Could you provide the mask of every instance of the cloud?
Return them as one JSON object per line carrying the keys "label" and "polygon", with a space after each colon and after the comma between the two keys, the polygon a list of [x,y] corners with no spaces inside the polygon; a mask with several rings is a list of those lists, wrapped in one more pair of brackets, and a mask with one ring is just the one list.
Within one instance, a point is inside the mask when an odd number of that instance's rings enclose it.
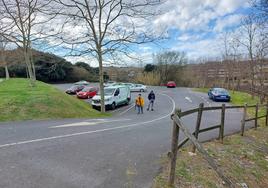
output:
{"label": "cloud", "polygon": [[162,12],[166,12],[165,14],[161,15],[154,21],[154,25],[156,28],[177,29],[182,31],[193,30],[205,30],[209,28],[209,24],[211,20],[216,19],[219,17],[229,14],[235,11],[239,8],[246,6],[246,1],[242,0],[235,0],[237,1],[229,0],[220,0],[222,1],[216,0],[171,0],[167,1],[166,5],[162,7]]}
{"label": "cloud", "polygon": [[243,16],[244,15],[238,14],[234,14],[236,15],[232,15],[217,19],[216,24],[214,28],[214,31],[218,32],[222,32],[225,29],[229,27],[231,27],[238,26],[240,23],[240,21]]}
{"label": "cloud", "polygon": [[215,37],[201,40],[183,42],[179,43],[171,49],[174,49],[172,50],[184,51],[186,52],[189,59],[192,60],[196,60],[201,57],[210,58],[215,58],[221,56],[220,46],[221,44],[221,40],[220,35]]}

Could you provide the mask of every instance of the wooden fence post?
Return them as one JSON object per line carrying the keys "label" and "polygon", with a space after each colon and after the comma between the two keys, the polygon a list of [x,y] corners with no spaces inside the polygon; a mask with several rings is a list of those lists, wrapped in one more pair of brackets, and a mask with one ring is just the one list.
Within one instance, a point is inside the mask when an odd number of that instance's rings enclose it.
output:
{"label": "wooden fence post", "polygon": [[225,104],[222,104],[221,117],[221,124],[219,134],[219,138],[223,144],[224,132],[225,118]]}
{"label": "wooden fence post", "polygon": [[[176,123],[174,119],[173,120],[173,125],[172,140],[171,149],[170,162],[169,175],[168,180],[168,184],[169,186],[173,186],[174,185],[175,175],[176,163],[178,147],[179,131],[179,127]],[[176,112],[175,111],[174,116],[177,116]],[[180,112],[179,110],[178,114]]]}
{"label": "wooden fence post", "polygon": [[191,142],[195,145],[198,150],[202,155],[203,157],[216,172],[221,179],[227,184],[225,185],[231,188],[235,188],[234,183],[226,176],[224,174],[220,167],[219,167],[215,161],[207,152],[203,147],[189,131],[181,122],[179,118],[175,117],[174,118],[178,125],[180,129],[181,129],[185,136],[189,138]]}
{"label": "wooden fence post", "polygon": [[258,125],[258,115],[259,105],[257,102],[256,106],[255,115],[255,129],[257,129]]}
{"label": "wooden fence post", "polygon": [[[194,134],[195,138],[198,139],[198,136],[201,124],[202,115],[203,111],[204,103],[200,103],[197,116],[196,126]],[[192,151],[195,152],[196,150],[196,148],[193,144],[193,148]]]}
{"label": "wooden fence post", "polygon": [[241,121],[241,136],[245,135],[244,134],[245,126],[245,122],[247,114],[247,102],[244,107],[242,120]]}
{"label": "wooden fence post", "polygon": [[268,102],[266,105],[266,126],[268,126]]}

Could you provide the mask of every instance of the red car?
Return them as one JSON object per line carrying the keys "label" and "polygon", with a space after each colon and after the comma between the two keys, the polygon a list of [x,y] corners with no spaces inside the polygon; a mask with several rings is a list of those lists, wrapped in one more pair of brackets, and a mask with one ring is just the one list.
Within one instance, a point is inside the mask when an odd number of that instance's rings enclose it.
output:
{"label": "red car", "polygon": [[166,86],[169,88],[175,88],[176,87],[176,83],[173,81],[169,81]]}
{"label": "red car", "polygon": [[85,87],[83,90],[77,93],[77,97],[81,99],[85,99],[94,97],[97,93],[98,92],[98,88],[94,87]]}

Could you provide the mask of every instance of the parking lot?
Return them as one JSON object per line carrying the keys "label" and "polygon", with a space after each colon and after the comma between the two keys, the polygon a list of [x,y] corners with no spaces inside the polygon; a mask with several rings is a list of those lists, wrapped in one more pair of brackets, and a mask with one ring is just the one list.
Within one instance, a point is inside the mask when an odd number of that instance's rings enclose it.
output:
{"label": "parking lot", "polygon": [[[74,119],[46,120],[0,123],[0,144],[0,187],[25,188],[47,187],[68,188],[82,187],[99,188],[124,187],[150,187],[153,178],[159,171],[161,156],[170,150],[171,134],[172,123],[170,116],[177,107],[185,110],[197,107],[201,102],[208,106],[220,105],[222,103],[216,103],[209,100],[207,94],[195,92],[188,88],[169,88],[157,87],[148,87],[148,90],[154,90],[156,96],[155,107],[155,111],[144,111],[144,114],[137,114],[133,105],[133,98],[139,93],[132,93],[132,100],[131,104],[119,108],[112,112],[113,116],[109,118],[97,119]],[[239,123],[241,119],[241,112],[236,110],[226,112],[226,135],[238,131],[240,128]],[[207,125],[216,124],[220,121],[220,112],[214,111],[209,114],[204,114],[201,127],[206,127]],[[196,116],[189,116],[183,120],[192,132],[195,126]],[[201,140],[205,140],[215,138],[219,135],[216,130],[199,135]],[[54,85],[64,91],[67,88],[71,86],[70,84]],[[145,99],[145,106],[148,105],[147,93],[142,93]],[[96,86],[97,82],[90,85]],[[185,138],[181,134],[180,139]],[[85,101],[90,103],[90,99]]]}

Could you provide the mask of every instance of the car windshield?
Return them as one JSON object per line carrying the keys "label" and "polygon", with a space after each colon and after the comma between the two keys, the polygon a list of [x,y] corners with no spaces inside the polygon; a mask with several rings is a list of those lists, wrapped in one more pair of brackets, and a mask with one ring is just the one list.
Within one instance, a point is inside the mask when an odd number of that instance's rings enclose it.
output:
{"label": "car windshield", "polygon": [[216,92],[217,93],[223,95],[228,95],[229,94],[227,90],[223,89],[219,89],[215,90]]}
{"label": "car windshield", "polygon": [[78,86],[74,85],[76,86],[72,86],[70,89],[70,90],[74,90],[78,88]]}
{"label": "car windshield", "polygon": [[[114,88],[104,88],[104,94],[105,96],[109,95],[113,95],[113,94],[115,90]],[[98,95],[100,95],[100,91],[99,90]]]}
{"label": "car windshield", "polygon": [[82,88],[82,92],[87,92],[92,88],[86,87],[83,89]]}

